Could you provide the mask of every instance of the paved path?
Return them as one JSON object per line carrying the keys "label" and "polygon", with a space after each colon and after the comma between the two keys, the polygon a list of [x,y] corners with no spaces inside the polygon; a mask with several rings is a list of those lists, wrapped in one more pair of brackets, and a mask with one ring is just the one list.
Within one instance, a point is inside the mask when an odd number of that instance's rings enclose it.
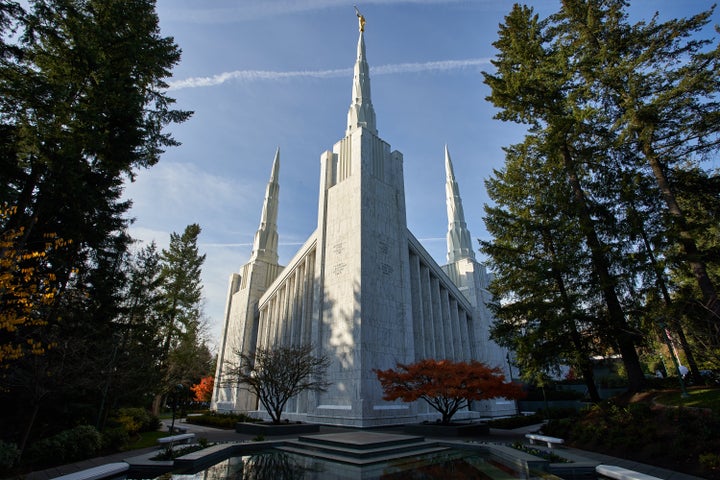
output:
{"label": "paved path", "polygon": [[[702,480],[701,478],[669,470],[654,466],[571,448],[563,447],[562,450],[587,458],[602,464],[618,466],[667,480]],[[71,473],[107,463],[118,462],[128,458],[145,454],[158,449],[158,447],[140,449],[81,461],[27,474],[24,480],[49,480],[65,474]],[[195,433],[197,438],[205,438],[212,443],[233,442],[240,442],[253,439],[252,435],[239,434],[231,430],[225,430],[190,424],[183,422],[175,425],[187,428],[188,433]],[[490,443],[512,443],[519,440],[525,442],[525,434],[539,430],[540,425],[536,425],[512,430],[491,429],[489,435],[483,435],[479,440]],[[348,428],[321,426],[320,433],[330,433],[353,432],[358,430]],[[402,427],[377,429],[373,431],[392,433],[402,433]],[[293,438],[297,435],[285,437],[272,437],[275,438]]]}

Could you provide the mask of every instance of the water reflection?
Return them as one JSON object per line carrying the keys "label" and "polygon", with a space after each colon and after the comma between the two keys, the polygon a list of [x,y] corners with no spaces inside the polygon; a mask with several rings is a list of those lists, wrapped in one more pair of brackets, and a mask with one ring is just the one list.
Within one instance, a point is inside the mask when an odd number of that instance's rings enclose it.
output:
{"label": "water reflection", "polygon": [[191,479],[204,480],[300,480],[313,477],[313,475],[308,476],[308,473],[321,471],[311,465],[306,465],[293,459],[290,455],[280,452],[263,452],[251,455],[230,458],[193,475],[172,475],[172,479],[181,480]]}

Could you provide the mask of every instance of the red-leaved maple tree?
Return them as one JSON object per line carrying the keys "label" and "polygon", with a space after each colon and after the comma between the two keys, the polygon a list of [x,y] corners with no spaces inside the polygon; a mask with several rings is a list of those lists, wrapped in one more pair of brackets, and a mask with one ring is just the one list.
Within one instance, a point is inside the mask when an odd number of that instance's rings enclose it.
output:
{"label": "red-leaved maple tree", "polygon": [[442,415],[442,424],[449,424],[453,415],[463,408],[467,408],[472,401],[503,397],[509,399],[523,398],[524,394],[519,385],[507,381],[499,368],[492,368],[480,362],[455,362],[448,360],[425,359],[409,365],[398,364],[396,369],[374,370],[382,386],[384,393],[383,399],[390,401],[400,399],[406,403],[422,399]]}
{"label": "red-leaved maple tree", "polygon": [[194,385],[190,387],[194,394],[194,400],[200,402],[208,402],[211,400],[214,383],[214,376],[206,376],[201,379],[200,383]]}

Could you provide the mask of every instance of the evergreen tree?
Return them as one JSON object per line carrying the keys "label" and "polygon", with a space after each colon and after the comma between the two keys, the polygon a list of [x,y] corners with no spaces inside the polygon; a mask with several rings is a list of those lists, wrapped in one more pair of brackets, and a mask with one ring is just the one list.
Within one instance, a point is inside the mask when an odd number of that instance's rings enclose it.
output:
{"label": "evergreen tree", "polygon": [[154,165],[165,148],[178,144],[162,129],[170,123],[187,120],[189,112],[174,110],[164,82],[181,55],[172,38],[161,37],[153,0],[31,0],[27,12],[16,2],[0,2],[0,178],[0,204],[9,206],[13,214],[0,220],[0,233],[20,233],[7,248],[30,255],[44,251],[48,236],[68,242],[45,256],[38,275],[48,279],[47,287],[57,294],[55,302],[36,309],[37,326],[31,337],[50,347],[43,355],[18,359],[11,369],[0,371],[2,404],[11,406],[2,411],[3,439],[25,444],[40,432],[33,426],[42,424],[45,435],[78,421],[99,418],[96,410],[105,397],[108,376],[119,360],[118,340],[124,337],[116,320],[123,316],[125,280],[123,266],[130,240],[126,233],[128,203],[121,200],[123,182],[132,178],[138,169]]}
{"label": "evergreen tree", "polygon": [[717,299],[717,287],[707,269],[708,257],[698,245],[698,230],[689,225],[687,209],[683,209],[678,199],[679,186],[674,178],[685,175],[686,170],[698,169],[703,158],[720,147],[720,45],[698,35],[709,22],[714,8],[686,19],[676,19],[661,23],[655,18],[648,22],[629,25],[625,11],[626,2],[619,0],[594,1],[582,0],[566,0],[556,18],[558,29],[576,60],[577,67],[585,86],[595,92],[595,99],[608,116],[608,126],[616,135],[615,150],[630,149],[636,158],[645,164],[626,165],[653,177],[660,201],[665,205],[667,239],[677,246],[697,285],[705,312],[704,320],[712,325],[710,330],[720,331],[720,303]]}
{"label": "evergreen tree", "polygon": [[488,193],[495,203],[494,207],[486,206],[485,223],[494,240],[481,243],[482,250],[489,255],[489,264],[495,276],[490,289],[499,302],[493,305],[496,322],[491,333],[497,341],[513,350],[524,377],[532,381],[544,377],[551,371],[556,371],[562,363],[571,365],[582,374],[592,399],[599,400],[590,359],[600,348],[594,340],[590,311],[595,308],[589,284],[580,280],[587,276],[589,258],[573,219],[567,216],[570,195],[566,185],[556,183],[558,165],[544,161],[531,137],[525,143],[507,148],[505,169],[498,171],[486,183]]}
{"label": "evergreen tree", "polygon": [[586,91],[581,88],[571,90],[578,81],[572,63],[572,58],[562,44],[551,43],[554,32],[548,20],[541,21],[531,8],[516,5],[500,27],[499,38],[494,44],[500,53],[493,63],[498,71],[494,74],[485,73],[485,81],[491,88],[491,94],[487,99],[502,110],[495,117],[529,124],[544,157],[549,161],[556,161],[559,166],[557,181],[562,182],[569,194],[568,213],[577,223],[577,227],[584,240],[592,267],[592,275],[605,304],[605,314],[597,320],[604,326],[601,330],[611,337],[622,357],[628,377],[630,391],[642,389],[644,376],[636,349],[641,340],[635,328],[629,325],[621,300],[619,279],[613,269],[612,252],[602,235],[602,227],[593,214],[593,201],[586,189],[593,173],[587,168],[601,155],[608,140],[603,129],[598,127],[600,113],[583,102]]}
{"label": "evergreen tree", "polygon": [[201,269],[206,256],[199,254],[197,241],[202,229],[196,223],[187,226],[182,234],[172,233],[168,249],[162,249],[160,282],[161,280],[160,331],[162,340],[161,347],[161,368],[164,378],[160,385],[161,390],[156,393],[153,409],[157,412],[164,394],[179,383],[190,385],[197,382],[201,376],[208,373],[210,358],[205,359],[205,371],[199,372],[197,366],[193,364],[194,359],[204,356],[202,337],[202,300]]}

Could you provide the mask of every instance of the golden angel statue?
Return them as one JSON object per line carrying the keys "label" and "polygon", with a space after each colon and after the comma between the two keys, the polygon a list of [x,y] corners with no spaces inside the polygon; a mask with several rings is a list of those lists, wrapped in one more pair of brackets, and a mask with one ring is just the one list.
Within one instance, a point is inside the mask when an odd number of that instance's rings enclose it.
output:
{"label": "golden angel statue", "polygon": [[358,18],[359,22],[359,30],[360,32],[364,32],[364,28],[365,24],[366,23],[365,18],[360,12],[357,7],[358,6],[354,6],[356,14]]}

